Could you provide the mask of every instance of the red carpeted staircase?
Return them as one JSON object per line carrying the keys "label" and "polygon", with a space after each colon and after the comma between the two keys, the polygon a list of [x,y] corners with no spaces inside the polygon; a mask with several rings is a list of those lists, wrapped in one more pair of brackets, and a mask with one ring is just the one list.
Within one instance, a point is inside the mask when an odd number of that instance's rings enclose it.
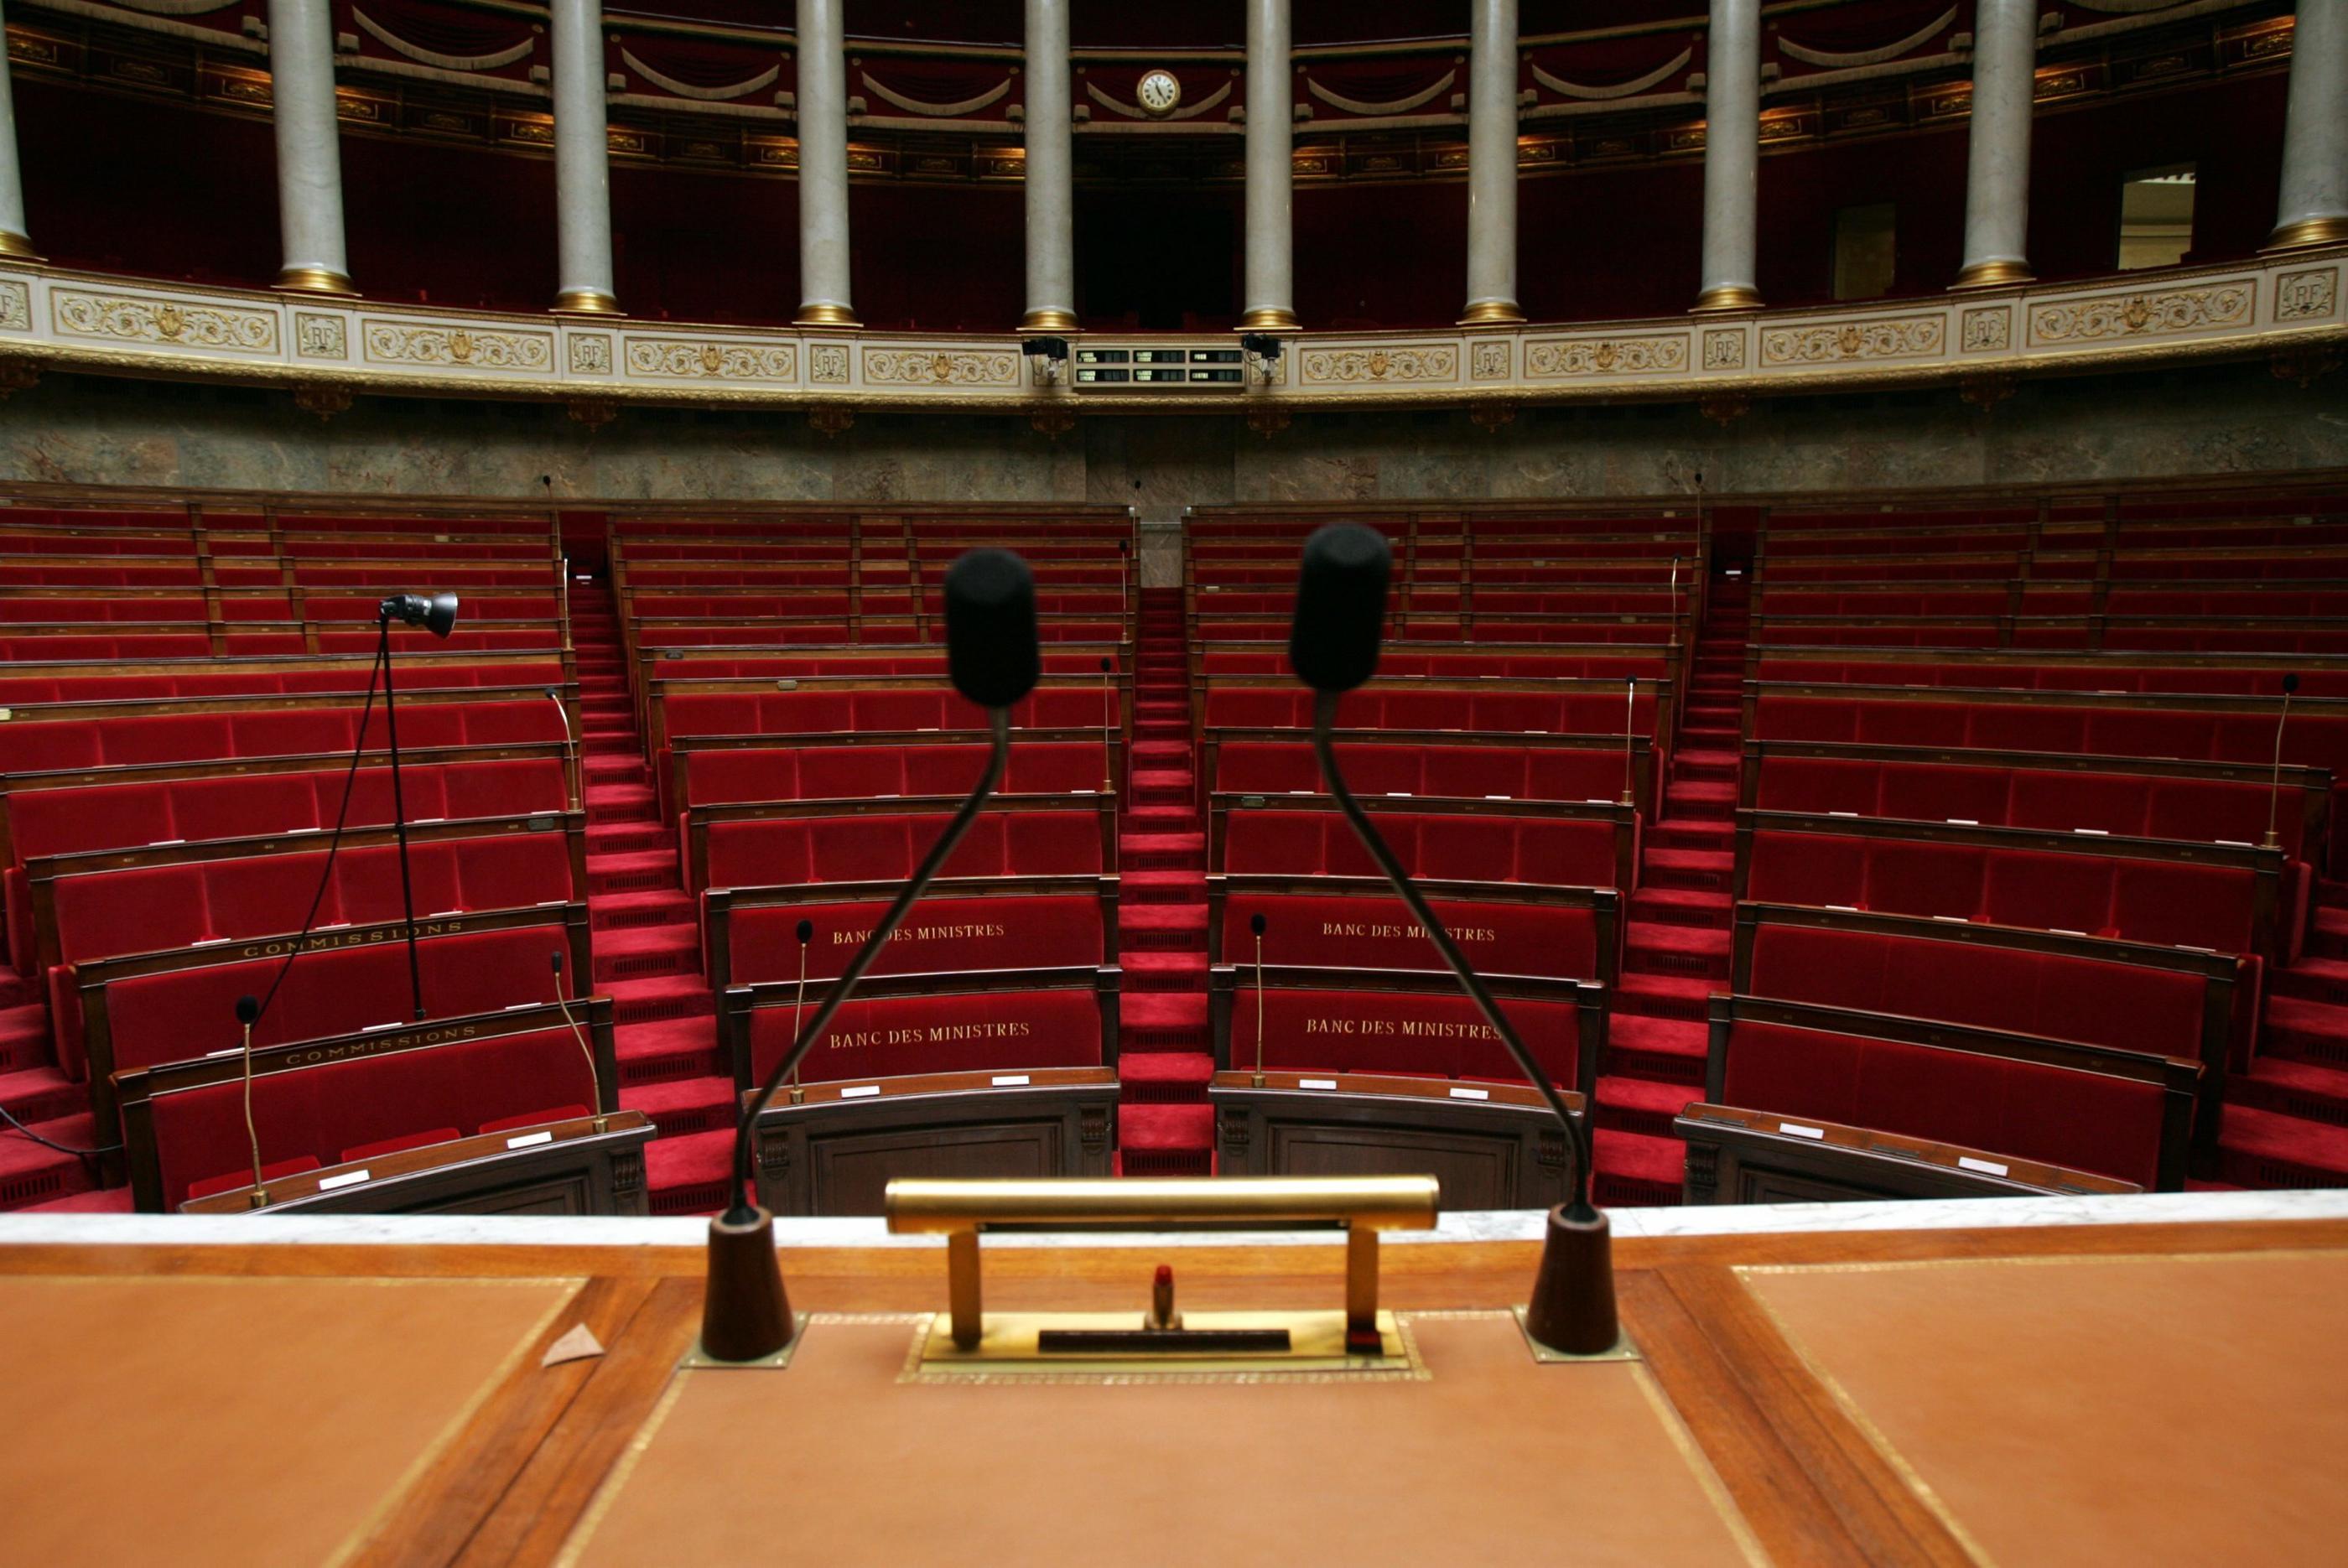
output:
{"label": "red carpeted staircase", "polygon": [[1135,1176],[1205,1175],[1212,1172],[1212,1112],[1204,1093],[1212,1070],[1206,985],[1208,964],[1204,830],[1198,805],[1196,761],[1189,720],[1187,633],[1179,588],[1142,590],[1137,650],[1135,735],[1119,843],[1120,1063],[1119,1171]]}
{"label": "red carpeted staircase", "polygon": [[2348,884],[2326,882],[2318,883],[2314,927],[2305,954],[2294,966],[2268,974],[2258,1056],[2247,1071],[2229,1075],[2216,1176],[2219,1184],[2255,1188],[2348,1185]]}
{"label": "red carpeted staircase", "polygon": [[573,583],[571,607],[582,701],[589,904],[594,959],[593,993],[613,997],[621,1104],[645,1113],[660,1130],[646,1154],[650,1209],[661,1214],[705,1213],[726,1204],[734,1095],[717,1052],[714,995],[703,978],[694,902],[683,888],[676,834],[661,823],[627,687],[615,604],[606,583]]}
{"label": "red carpeted staircase", "polygon": [[1742,577],[1716,579],[1697,638],[1694,670],[1674,742],[1663,811],[1643,833],[1639,882],[1628,912],[1623,970],[1612,1003],[1608,1045],[1601,1057],[1594,1125],[1597,1198],[1609,1204],[1674,1204],[1680,1201],[1684,1146],[1671,1133],[1673,1116],[1702,1093],[1707,995],[1729,986],[1734,818],[1740,758],[1740,696],[1747,627],[1748,580]]}
{"label": "red carpeted staircase", "polygon": [[[36,985],[0,966],[0,1107],[41,1137],[70,1149],[89,1149],[98,1142],[87,1085],[71,1080],[57,1067],[48,1000]],[[0,1123],[0,1210],[53,1206],[129,1211],[128,1188],[98,1191],[97,1162],[50,1149]]]}

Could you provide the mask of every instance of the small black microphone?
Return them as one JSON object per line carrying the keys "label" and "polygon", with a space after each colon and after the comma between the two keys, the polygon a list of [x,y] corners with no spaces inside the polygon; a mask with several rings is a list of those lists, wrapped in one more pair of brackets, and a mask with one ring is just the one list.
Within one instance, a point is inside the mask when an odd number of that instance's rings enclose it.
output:
{"label": "small black microphone", "polygon": [[964,697],[987,708],[1008,708],[1028,695],[1041,676],[1033,573],[1024,561],[1011,552],[980,548],[964,553],[950,566],[943,582],[950,678]]}
{"label": "small black microphone", "polygon": [[1357,523],[1333,523],[1315,531],[1304,546],[1294,609],[1290,650],[1291,667],[1311,687],[1324,694],[1338,694],[1360,686],[1375,674],[1380,647],[1386,592],[1391,571],[1391,550],[1382,534]]}
{"label": "small black microphone", "polygon": [[2282,700],[2276,731],[2274,754],[2271,772],[2270,793],[2270,820],[2262,843],[2263,847],[2280,848],[2277,828],[2280,800],[2280,771],[2284,734],[2291,697],[2300,687],[2300,676],[2295,672],[2287,672],[2282,676],[2281,683]]}
{"label": "small black microphone", "polygon": [[[981,778],[829,990],[819,1006],[740,1111],[736,1130],[729,1202],[710,1222],[701,1349],[715,1360],[752,1361],[775,1354],[797,1334],[773,1239],[771,1213],[756,1202],[753,1137],[756,1124],[787,1078],[795,1082],[800,1065],[960,841],[1004,773],[1010,741],[1009,708],[1031,692],[1041,674],[1032,572],[1016,554],[983,548],[965,553],[950,567],[944,582],[950,676],[961,695],[987,708],[992,748]],[[797,927],[802,947],[801,986],[812,923],[803,919]]]}
{"label": "small black microphone", "polygon": [[[1543,1255],[1527,1315],[1528,1330],[1544,1345],[1578,1355],[1610,1349],[1620,1338],[1612,1271],[1610,1226],[1591,1199],[1594,1163],[1588,1128],[1573,1118],[1548,1072],[1539,1063],[1347,787],[1334,751],[1332,733],[1340,696],[1369,678],[1376,665],[1391,556],[1384,537],[1358,524],[1331,524],[1314,532],[1304,547],[1292,634],[1291,663],[1315,691],[1312,742],[1323,776],[1358,839],[1527,1079],[1558,1119],[1575,1157],[1572,1198],[1550,1211]],[[1595,1085],[1578,1085],[1588,1103]]]}
{"label": "small black microphone", "polygon": [[550,961],[552,973],[558,977],[561,975],[563,968],[563,958],[560,948],[550,952]]}
{"label": "small black microphone", "polygon": [[240,1024],[248,1027],[257,1022],[261,1014],[261,1004],[256,996],[250,995],[239,995],[234,1005],[234,1014]]}
{"label": "small black microphone", "polygon": [[1267,922],[1265,914],[1260,911],[1251,915],[1250,922],[1251,934],[1261,938],[1265,933],[1267,928]]}

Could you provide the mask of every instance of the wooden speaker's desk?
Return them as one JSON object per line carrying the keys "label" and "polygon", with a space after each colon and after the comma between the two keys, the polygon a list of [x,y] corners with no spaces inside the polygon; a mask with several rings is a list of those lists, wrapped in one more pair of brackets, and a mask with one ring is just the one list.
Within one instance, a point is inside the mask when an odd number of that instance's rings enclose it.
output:
{"label": "wooden speaker's desk", "polygon": [[[785,1222],[784,1272],[809,1326],[783,1370],[677,1370],[699,1322],[701,1225],[690,1222],[28,1217],[0,1222],[0,1376],[13,1404],[0,1434],[0,1562],[33,1563],[2333,1563],[2348,1531],[2347,1196],[2309,1192],[1617,1214],[1620,1305],[1637,1358],[1537,1365],[1509,1311],[1530,1285],[1536,1214],[1457,1215],[1426,1239],[1389,1238],[1383,1295],[1413,1346],[1408,1370],[1375,1376],[938,1378],[911,1351],[945,1296],[943,1245],[855,1220]],[[1156,1264],[1174,1266],[1186,1310],[1331,1305],[1344,1250],[1328,1236],[991,1239],[987,1306],[1141,1312]],[[548,1348],[583,1324],[605,1353],[546,1367]]]}

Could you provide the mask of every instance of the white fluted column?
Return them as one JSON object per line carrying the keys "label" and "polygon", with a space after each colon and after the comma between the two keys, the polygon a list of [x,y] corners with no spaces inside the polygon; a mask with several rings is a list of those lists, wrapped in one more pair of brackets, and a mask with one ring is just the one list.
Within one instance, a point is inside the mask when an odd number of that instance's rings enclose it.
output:
{"label": "white fluted column", "polygon": [[1756,278],[1759,90],[1759,0],[1711,0],[1706,51],[1706,113],[1701,291],[1694,308],[1699,311],[1754,308],[1760,304]]}
{"label": "white fluted column", "polygon": [[1072,98],[1068,0],[1025,0],[1025,168],[1026,308],[1020,329],[1026,332],[1064,332],[1076,329],[1073,232]]}
{"label": "white fluted column", "polygon": [[355,293],[348,273],[335,90],[332,20],[327,0],[269,0],[269,42],[273,125],[277,160],[283,264],[276,287],[325,294]]}
{"label": "white fluted column", "polygon": [[2038,0],[1976,0],[1969,132],[1969,155],[1962,265],[1953,287],[1967,288],[2025,282],[2031,278],[2026,250]]}
{"label": "white fluted column", "polygon": [[1524,319],[1518,298],[1518,0],[1472,0],[1470,36],[1468,298],[1462,325],[1519,322]]}
{"label": "white fluted column", "polygon": [[1261,331],[1293,330],[1298,325],[1293,307],[1292,197],[1292,98],[1289,0],[1247,0],[1246,30],[1245,208],[1243,329]]}
{"label": "white fluted column", "polygon": [[[24,201],[14,120],[13,98],[5,48],[0,46],[0,255],[26,259],[40,259],[30,242]],[[0,37],[5,37],[5,16],[0,15]]]}
{"label": "white fluted column", "polygon": [[797,113],[802,303],[794,320],[802,325],[854,326],[859,324],[851,305],[843,0],[797,0]]}
{"label": "white fluted column", "polygon": [[553,310],[603,314],[618,313],[612,239],[604,48],[601,20],[601,0],[551,0],[552,83],[558,232],[558,293]]}
{"label": "white fluted column", "polygon": [[2348,241],[2348,0],[2300,0],[2296,9],[2277,222],[2266,248],[2278,249]]}

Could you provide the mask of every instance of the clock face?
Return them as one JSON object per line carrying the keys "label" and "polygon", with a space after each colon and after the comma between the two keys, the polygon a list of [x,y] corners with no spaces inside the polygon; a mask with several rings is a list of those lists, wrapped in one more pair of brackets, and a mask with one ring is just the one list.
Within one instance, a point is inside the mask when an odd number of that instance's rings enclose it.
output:
{"label": "clock face", "polygon": [[1154,116],[1162,116],[1169,113],[1179,105],[1181,94],[1179,83],[1169,71],[1153,68],[1139,80],[1137,96],[1141,108]]}

